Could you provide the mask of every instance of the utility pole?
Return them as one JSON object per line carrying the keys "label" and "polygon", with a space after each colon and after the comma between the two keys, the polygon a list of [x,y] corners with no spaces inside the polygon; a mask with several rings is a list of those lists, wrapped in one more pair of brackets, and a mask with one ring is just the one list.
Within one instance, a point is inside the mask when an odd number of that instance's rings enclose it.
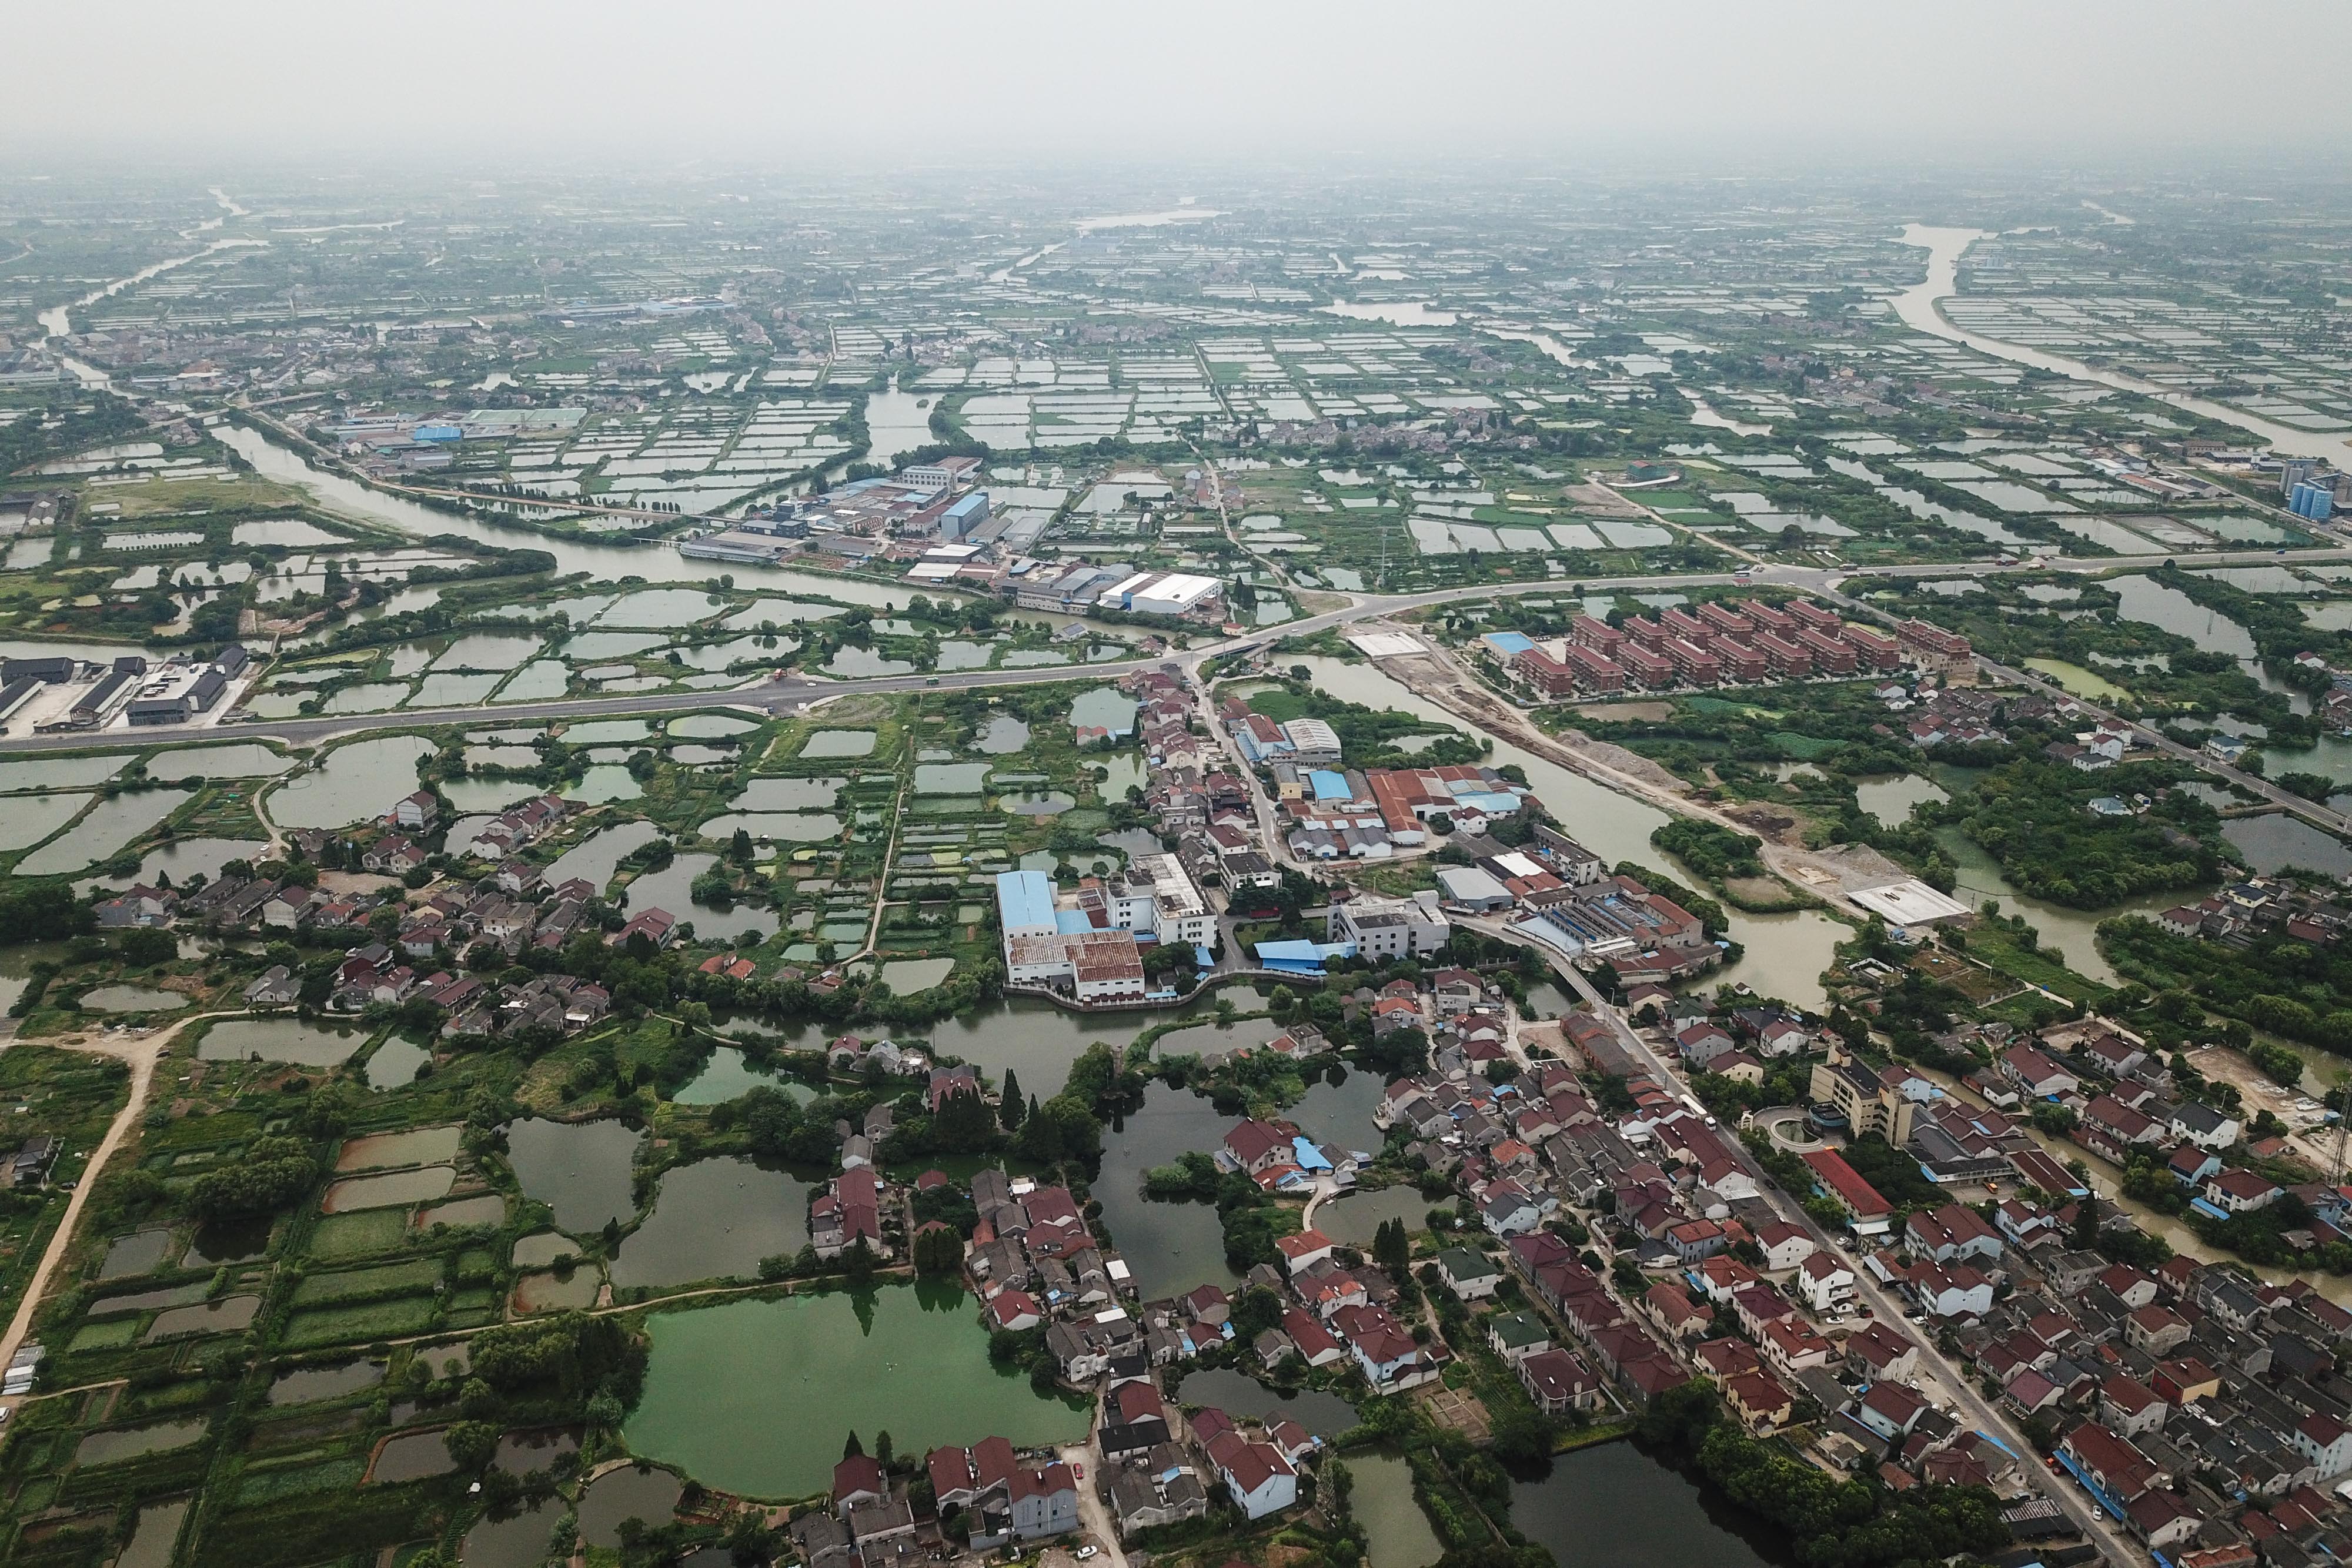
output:
{"label": "utility pole", "polygon": [[2329,1185],[2340,1187],[2345,1181],[2347,1126],[2352,1124],[2352,1069],[2337,1068],[2332,1075],[2336,1092],[2336,1121]]}

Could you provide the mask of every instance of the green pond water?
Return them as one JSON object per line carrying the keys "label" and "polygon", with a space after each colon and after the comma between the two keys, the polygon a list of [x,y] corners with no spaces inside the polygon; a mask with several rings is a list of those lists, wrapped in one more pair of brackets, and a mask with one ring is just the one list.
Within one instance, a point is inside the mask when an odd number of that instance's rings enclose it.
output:
{"label": "green pond water", "polygon": [[422,736],[394,736],[342,746],[329,755],[322,768],[292,779],[271,793],[267,803],[270,818],[283,828],[340,829],[384,813],[417,788],[416,760],[433,751],[433,743]]}
{"label": "green pond water", "polygon": [[798,755],[803,758],[854,758],[872,755],[878,738],[876,732],[858,730],[820,730],[810,735]]}
{"label": "green pond water", "polygon": [[610,1271],[615,1287],[676,1285],[709,1279],[755,1277],[761,1258],[796,1253],[809,1239],[806,1219],[810,1184],[780,1169],[764,1168],[750,1160],[729,1156],[703,1160],[663,1173],[648,1218],[624,1242]]}
{"label": "green pond water", "polygon": [[823,842],[839,838],[843,824],[837,816],[824,812],[736,812],[711,819],[697,828],[698,835],[711,841],[729,842],[739,829],[751,834],[754,839],[785,842]]}
{"label": "green pond water", "polygon": [[778,1087],[802,1104],[815,1098],[815,1092],[804,1083],[751,1066],[743,1050],[730,1046],[715,1047],[709,1062],[672,1097],[675,1103],[688,1105],[719,1104],[740,1097],[756,1086]]}
{"label": "green pond water", "polygon": [[49,793],[11,799],[6,811],[0,814],[0,852],[18,850],[39,842],[66,826],[92,799],[82,793]]}
{"label": "green pond water", "polygon": [[27,790],[88,787],[115,777],[130,758],[124,754],[79,757],[35,758],[0,763],[0,794]]}
{"label": "green pond water", "polygon": [[901,995],[929,988],[943,983],[954,970],[954,961],[951,957],[896,960],[882,965],[878,977],[889,986],[894,993]]}
{"label": "green pond water", "polygon": [[1223,1368],[1186,1373],[1175,1398],[1185,1406],[1217,1408],[1233,1416],[1264,1419],[1280,1416],[1294,1420],[1311,1434],[1329,1440],[1359,1425],[1356,1411],[1347,1401],[1330,1393],[1307,1388],[1286,1397],[1237,1370]]}
{"label": "green pond water", "polygon": [[739,735],[759,727],[755,722],[742,717],[721,714],[695,714],[670,720],[666,728],[669,736],[687,738],[713,738]]}
{"label": "green pond water", "polygon": [[172,750],[157,754],[147,762],[148,776],[169,782],[191,779],[225,779],[274,777],[292,767],[292,760],[262,744],[248,743]]}
{"label": "green pond water", "polygon": [[[98,878],[99,884],[122,889],[136,884],[154,885],[159,874],[168,874],[176,888],[200,872],[209,878],[218,878],[225,864],[232,859],[259,860],[267,855],[267,841],[207,838],[179,839],[147,852],[136,872],[128,876]],[[12,810],[20,803],[10,802]]]}
{"label": "green pond water", "polygon": [[596,619],[596,624],[603,627],[651,628],[676,628],[711,617],[723,609],[723,602],[712,603],[712,596],[698,590],[668,588],[641,590],[626,594]]}
{"label": "green pond water", "polygon": [[1366,1532],[1370,1568],[1427,1568],[1443,1555],[1444,1547],[1415,1496],[1410,1467],[1402,1457],[1387,1453],[1363,1452],[1348,1455],[1345,1461],[1355,1478],[1349,1497],[1351,1512]]}
{"label": "green pond water", "polygon": [[387,1367],[381,1362],[359,1361],[337,1365],[305,1367],[282,1372],[273,1381],[267,1396],[271,1406],[289,1406],[338,1397],[373,1386],[383,1380]]}
{"label": "green pond water", "polygon": [[634,1453],[669,1463],[711,1487],[760,1497],[792,1497],[824,1490],[853,1427],[870,1445],[877,1431],[887,1428],[898,1451],[912,1453],[1001,1434],[1018,1446],[1076,1440],[1088,1431],[1089,1411],[1034,1394],[1024,1374],[992,1365],[974,1301],[959,1285],[919,1284],[805,1295],[653,1314],[647,1322],[652,1345],[644,1395],[623,1434]]}
{"label": "green pond water", "polygon": [[1114,736],[1131,735],[1139,704],[1116,688],[1106,686],[1085,693],[1074,700],[1067,720],[1074,727],[1103,729]]}
{"label": "green pond water", "polygon": [[564,695],[569,684],[570,673],[565,664],[552,660],[540,660],[526,665],[513,674],[498,692],[498,700],[508,702],[523,702],[551,699]]}
{"label": "green pond water", "polygon": [[623,745],[649,739],[652,732],[648,722],[641,719],[620,719],[572,724],[560,737],[567,746]]}
{"label": "green pond water", "polygon": [[368,1208],[400,1206],[436,1199],[446,1195],[456,1181],[454,1168],[443,1166],[356,1177],[334,1183],[322,1197],[322,1212],[331,1214]]}
{"label": "green pond water", "polygon": [[1760,1521],[1624,1441],[1600,1444],[1554,1458],[1545,1478],[1512,1484],[1511,1522],[1530,1540],[1549,1549],[1559,1568],[1764,1568],[1787,1557]]}
{"label": "green pond water", "polygon": [[181,1499],[163,1502],[144,1504],[138,1511],[132,1534],[121,1555],[115,1560],[114,1568],[168,1568],[182,1525],[191,1506],[191,1499]]}
{"label": "green pond water", "polygon": [[188,1420],[130,1428],[92,1432],[81,1438],[73,1455],[78,1465],[93,1465],[177,1448],[196,1441],[206,1430],[204,1420]]}
{"label": "green pond water", "polygon": [[632,851],[660,836],[660,829],[651,821],[635,821],[604,829],[561,855],[545,872],[545,879],[551,887],[576,878],[590,883],[601,894],[604,892],[621,859]]}
{"label": "green pond water", "polygon": [[363,1065],[362,1073],[369,1086],[376,1090],[387,1090],[404,1087],[414,1082],[418,1072],[431,1059],[430,1051],[396,1038],[387,1040],[373,1051]]}
{"label": "green pond water", "polygon": [[506,1129],[509,1158],[525,1196],[551,1205],[557,1228],[579,1235],[600,1229],[609,1218],[625,1218],[635,1211],[631,1187],[631,1164],[642,1134],[614,1120],[567,1124],[535,1118],[515,1122]]}
{"label": "green pond water", "polygon": [[257,1057],[266,1062],[322,1068],[341,1064],[367,1041],[371,1031],[364,1029],[337,1030],[290,1018],[225,1019],[213,1023],[198,1049],[199,1059],[213,1061],[243,1061]]}
{"label": "green pond water", "polygon": [[669,1523],[684,1489],[677,1477],[663,1469],[630,1467],[609,1471],[592,1483],[583,1498],[579,1511],[579,1525],[583,1542],[587,1547],[615,1551],[619,1544],[618,1528],[626,1519],[638,1518],[651,1527]]}
{"label": "green pond water", "polygon": [[734,936],[746,932],[757,932],[761,938],[777,931],[781,919],[772,907],[739,902],[723,908],[694,903],[690,895],[694,880],[718,863],[718,857],[709,853],[677,854],[667,867],[639,875],[625,889],[625,909],[634,915],[656,908],[665,910],[680,922],[693,922],[698,935],[709,940]]}
{"label": "green pond water", "polygon": [[1423,1195],[1416,1186],[1407,1184],[1360,1194],[1324,1204],[1317,1212],[1316,1228],[1337,1243],[1369,1249],[1378,1227],[1391,1219],[1402,1219],[1410,1231],[1427,1229],[1427,1215],[1433,1207],[1442,1207]]}
{"label": "green pond water", "polygon": [[336,1168],[342,1172],[393,1168],[450,1161],[459,1153],[461,1130],[454,1124],[359,1136],[346,1141],[339,1153]]}
{"label": "green pond water", "polygon": [[979,792],[982,788],[991,766],[983,763],[924,763],[915,768],[914,788],[918,794],[969,795]]}
{"label": "green pond water", "polygon": [[101,1282],[147,1274],[163,1260],[170,1248],[173,1234],[170,1230],[158,1228],[141,1231],[117,1239],[110,1246],[102,1262],[98,1278]]}
{"label": "green pond water", "polygon": [[68,831],[24,858],[14,869],[18,876],[51,875],[79,872],[103,860],[157,824],[193,796],[190,791],[166,789],[129,792],[98,803]]}
{"label": "green pond water", "polygon": [[589,767],[578,782],[565,787],[561,792],[564,799],[586,804],[607,803],[639,799],[643,794],[643,787],[624,765],[605,764]]}
{"label": "green pond water", "polygon": [[1145,1198],[1140,1189],[1145,1171],[1170,1163],[1186,1152],[1213,1150],[1237,1118],[1219,1113],[1207,1099],[1154,1082],[1147,1090],[1142,1109],[1114,1123],[1105,1134],[1102,1170],[1092,1188],[1115,1246],[1128,1261],[1142,1301],[1180,1294],[1205,1282],[1233,1288],[1238,1277],[1225,1261],[1222,1229],[1214,1206],[1196,1201],[1165,1202]]}
{"label": "green pond water", "polygon": [[837,800],[840,789],[849,782],[845,777],[799,779],[766,778],[751,779],[730,804],[730,810],[743,812],[792,811],[809,810],[831,810]]}

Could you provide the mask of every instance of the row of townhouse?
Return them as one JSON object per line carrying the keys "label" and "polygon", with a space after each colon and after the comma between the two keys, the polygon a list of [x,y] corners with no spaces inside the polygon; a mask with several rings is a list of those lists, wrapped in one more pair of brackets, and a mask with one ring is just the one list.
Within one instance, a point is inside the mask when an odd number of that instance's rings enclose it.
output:
{"label": "row of townhouse", "polygon": [[1622,618],[1617,625],[1586,614],[1573,619],[1567,637],[1540,641],[1515,632],[1491,634],[1485,640],[1515,677],[1544,696],[1557,698],[1684,686],[1744,685],[1893,670],[1907,661],[1951,678],[1973,668],[1967,640],[1914,622],[1894,635],[1846,622],[1803,598],[1780,602],[1748,599],[1715,601]]}

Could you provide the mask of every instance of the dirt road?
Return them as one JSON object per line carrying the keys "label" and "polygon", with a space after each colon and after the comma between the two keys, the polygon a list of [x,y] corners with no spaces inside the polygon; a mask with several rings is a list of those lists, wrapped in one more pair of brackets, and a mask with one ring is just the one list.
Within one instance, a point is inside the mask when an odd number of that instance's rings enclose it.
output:
{"label": "dirt road", "polygon": [[[110,1057],[127,1062],[131,1077],[129,1098],[87,1162],[60,1223],[43,1255],[5,1335],[0,1335],[0,1365],[5,1365],[26,1339],[40,1303],[71,1247],[83,1209],[104,1168],[145,1112],[157,1061],[184,1029],[201,1020],[236,1014],[207,1013],[183,1019],[146,1036],[68,1037],[39,1043]],[[12,1413],[18,1400],[0,1400],[0,1407]]]}

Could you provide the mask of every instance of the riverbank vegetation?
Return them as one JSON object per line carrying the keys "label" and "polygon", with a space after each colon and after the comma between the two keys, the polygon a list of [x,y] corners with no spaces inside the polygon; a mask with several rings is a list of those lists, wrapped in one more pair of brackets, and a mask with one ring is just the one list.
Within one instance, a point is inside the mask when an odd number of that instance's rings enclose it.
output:
{"label": "riverbank vegetation", "polygon": [[2009,1543],[2010,1532],[2000,1517],[2000,1502],[1988,1488],[1923,1484],[1896,1493],[1864,1479],[1836,1479],[1775,1440],[1748,1437],[1727,1415],[1712,1385],[1700,1380],[1654,1398],[1638,1425],[1641,1438],[1672,1461],[1694,1469],[1727,1499],[1787,1532],[1795,1559],[1806,1568],[1892,1568],[1895,1564],[1989,1555]]}

